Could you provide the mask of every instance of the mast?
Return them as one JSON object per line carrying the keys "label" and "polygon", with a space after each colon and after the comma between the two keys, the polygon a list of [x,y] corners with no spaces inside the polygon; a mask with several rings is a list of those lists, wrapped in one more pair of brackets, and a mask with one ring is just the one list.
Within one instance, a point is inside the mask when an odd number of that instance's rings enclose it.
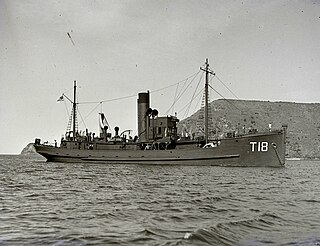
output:
{"label": "mast", "polygon": [[205,143],[208,143],[208,139],[209,131],[208,133],[209,115],[209,78],[209,74],[215,75],[209,68],[208,58],[206,59],[205,68],[199,68],[204,71],[205,71],[206,75],[205,73],[205,111],[204,116],[205,120],[204,124],[205,132]]}
{"label": "mast", "polygon": [[75,141],[76,133],[76,80],[74,80],[74,92],[73,107],[73,138]]}
{"label": "mast", "polygon": [[207,145],[208,141],[208,107],[209,101],[208,96],[209,98],[208,85],[208,79],[209,73],[208,69],[209,69],[208,59],[206,59],[205,70],[206,74],[205,79],[205,142]]}

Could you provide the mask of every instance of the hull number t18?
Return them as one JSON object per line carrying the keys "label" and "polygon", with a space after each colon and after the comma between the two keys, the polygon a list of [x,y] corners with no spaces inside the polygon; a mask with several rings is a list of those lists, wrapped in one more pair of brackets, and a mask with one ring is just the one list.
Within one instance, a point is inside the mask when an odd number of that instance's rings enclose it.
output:
{"label": "hull number t18", "polygon": [[251,147],[251,151],[254,152],[256,151],[261,152],[259,151],[263,152],[267,152],[268,150],[268,142],[250,142]]}

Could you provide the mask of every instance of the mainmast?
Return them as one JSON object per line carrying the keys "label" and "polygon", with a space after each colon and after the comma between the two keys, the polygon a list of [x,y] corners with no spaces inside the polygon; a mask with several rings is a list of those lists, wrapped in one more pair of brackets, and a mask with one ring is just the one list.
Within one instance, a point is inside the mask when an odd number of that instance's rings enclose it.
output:
{"label": "mainmast", "polygon": [[204,71],[205,71],[206,75],[205,73],[205,111],[204,116],[205,120],[204,124],[205,132],[205,143],[208,143],[208,139],[209,131],[208,133],[209,115],[209,78],[209,74],[215,75],[209,68],[208,58],[206,59],[205,68],[199,68]]}
{"label": "mainmast", "polygon": [[75,139],[76,135],[76,80],[74,80],[74,91],[73,106],[73,139]]}

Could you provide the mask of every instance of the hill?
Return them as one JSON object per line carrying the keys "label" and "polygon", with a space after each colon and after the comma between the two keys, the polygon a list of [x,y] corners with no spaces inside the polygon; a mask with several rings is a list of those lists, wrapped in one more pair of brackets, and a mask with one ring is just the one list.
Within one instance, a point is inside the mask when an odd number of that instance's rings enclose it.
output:
{"label": "hill", "polygon": [[[320,103],[304,103],[282,102],[257,101],[237,100],[231,100],[219,99],[210,103],[209,114],[211,124],[209,130],[214,137],[220,137],[228,132],[235,131],[241,132],[256,128],[259,132],[267,131],[270,123],[273,129],[280,129],[283,124],[288,124],[287,145],[287,157],[296,158],[320,158],[320,142],[319,138],[320,134]],[[180,134],[187,131],[189,134],[196,131],[197,125],[203,125],[203,118],[200,117],[202,109],[191,116],[179,122],[178,131]]]}
{"label": "hill", "polygon": [[24,147],[20,154],[23,155],[38,155],[36,151],[33,143],[29,143],[26,147]]}

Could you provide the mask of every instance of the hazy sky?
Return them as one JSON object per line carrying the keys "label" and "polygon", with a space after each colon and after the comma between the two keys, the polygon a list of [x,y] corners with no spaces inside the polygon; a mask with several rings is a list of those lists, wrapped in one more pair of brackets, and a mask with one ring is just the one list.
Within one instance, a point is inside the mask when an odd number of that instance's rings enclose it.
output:
{"label": "hazy sky", "polygon": [[[0,126],[1,132],[0,153],[19,153],[25,145],[37,138],[50,141],[59,140],[66,129],[68,119],[65,103],[57,103],[58,96],[73,87],[73,79],[79,82],[79,101],[97,101],[132,95],[141,91],[154,90],[176,83],[197,72],[207,57],[212,68],[217,74],[239,98],[277,101],[320,102],[320,1],[289,0],[241,1],[209,0],[113,0],[19,0],[0,0]],[[93,111],[85,126],[97,132],[97,114],[102,108],[112,126],[119,125],[122,130],[126,128],[136,129],[136,97],[105,104],[96,108],[96,104],[84,105],[83,118]],[[167,109],[173,99],[161,94],[152,96],[152,105],[157,105],[161,114]],[[72,90],[65,93],[72,97]],[[71,35],[74,45],[67,34]],[[224,95],[231,99],[233,95]]]}

